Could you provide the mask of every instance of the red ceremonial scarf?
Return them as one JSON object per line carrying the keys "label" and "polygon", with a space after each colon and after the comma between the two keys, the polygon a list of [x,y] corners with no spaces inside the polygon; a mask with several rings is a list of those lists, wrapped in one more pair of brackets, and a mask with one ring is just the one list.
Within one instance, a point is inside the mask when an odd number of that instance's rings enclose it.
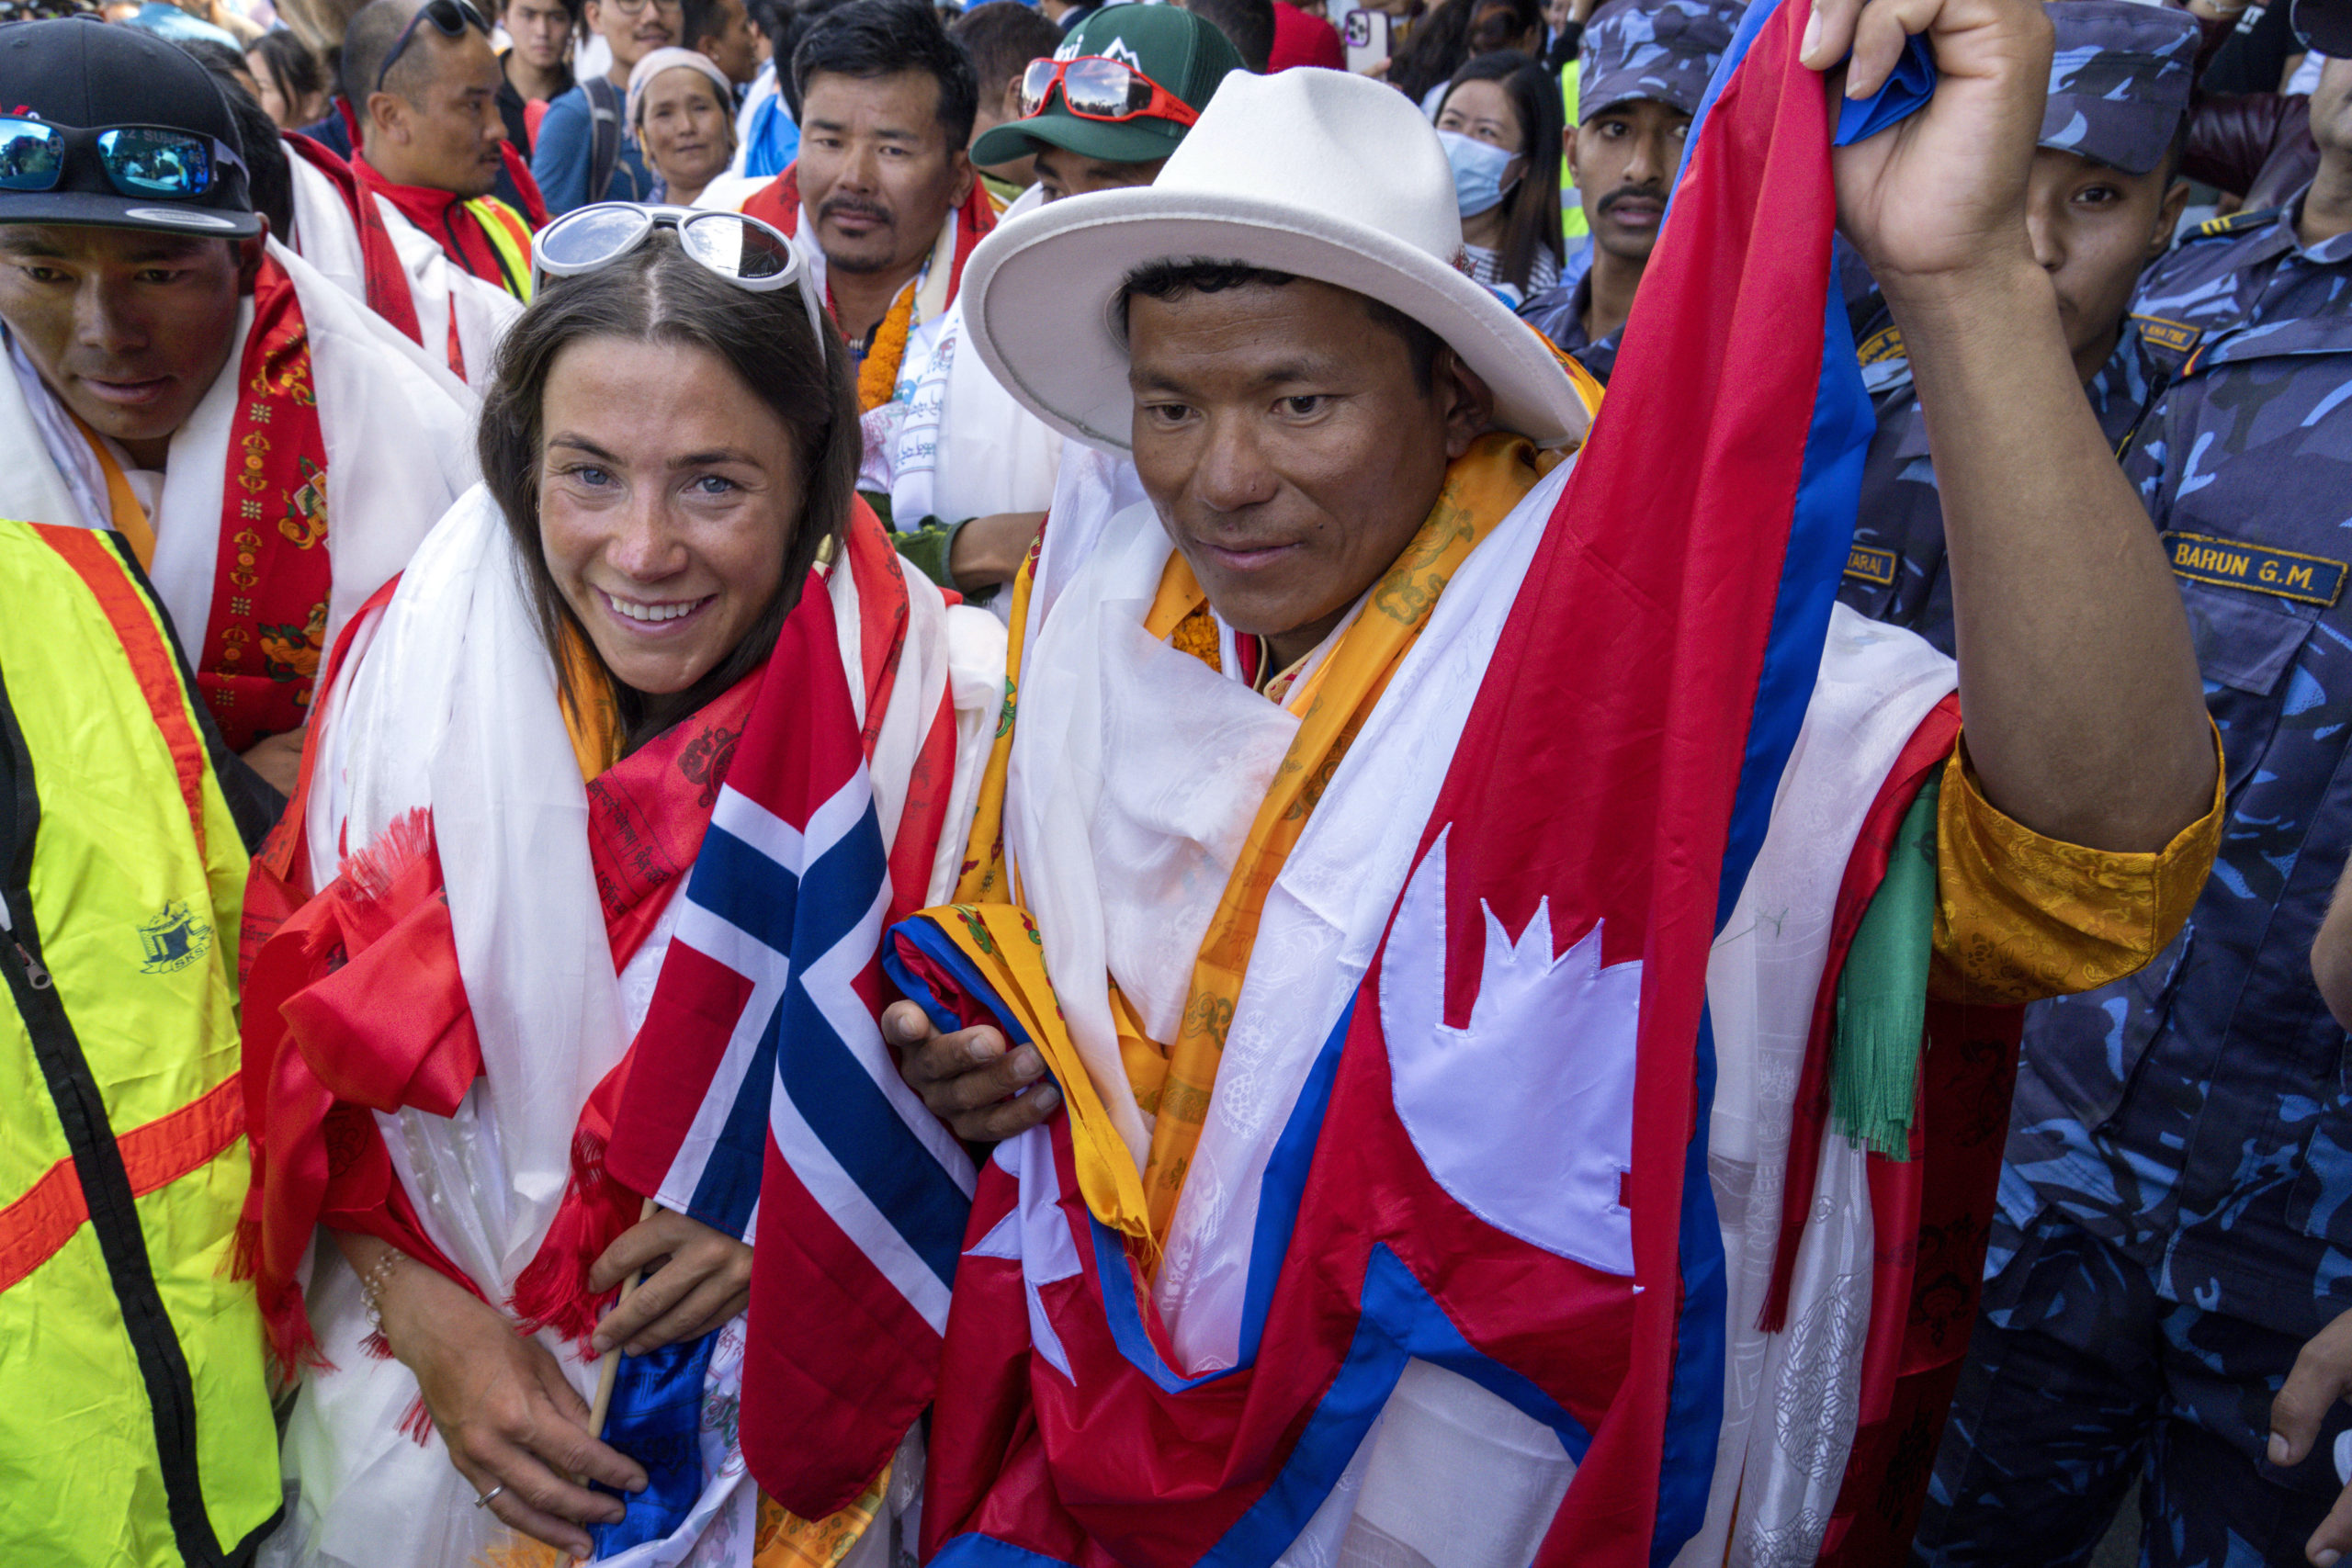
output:
{"label": "red ceremonial scarf", "polygon": [[[273,1350],[288,1368],[316,1348],[294,1273],[317,1226],[377,1235],[478,1292],[480,1288],[432,1245],[397,1179],[370,1111],[411,1107],[451,1116],[483,1066],[459,965],[430,819],[414,813],[346,863],[336,880],[263,939],[245,985],[243,1077],[254,1174],[241,1227],[241,1263],[255,1276]],[[697,852],[762,671],[756,670],[695,713],[587,784],[591,856],[616,968],[625,966],[645,940]],[[286,821],[254,865],[248,926],[291,901],[288,870],[299,863],[311,758],[306,753],[303,782]],[[575,1166],[599,1169],[626,1057],[593,1095],[575,1140]],[[597,1181],[577,1194],[582,1203],[613,1196]],[[637,1200],[623,1196],[630,1220]]]}
{"label": "red ceremonial scarf", "polygon": [[280,135],[291,154],[300,157],[333,181],[357,230],[365,271],[366,299],[369,307],[413,341],[422,344],[422,333],[396,244],[374,202],[367,200],[350,164],[329,148],[308,136],[288,130]]}
{"label": "red ceremonial scarf", "polygon": [[[510,276],[503,256],[485,228],[486,220],[479,206],[447,190],[396,184],[373,168],[363,154],[352,159],[352,171],[362,186],[387,198],[405,218],[437,243],[452,262],[471,275],[521,299],[528,278]],[[502,209],[514,217],[527,253],[528,229],[522,218],[500,203]]]}
{"label": "red ceremonial scarf", "polygon": [[243,751],[267,736],[305,725],[322,654],[332,582],[327,540],[326,453],[317,406],[307,326],[292,280],[278,263],[265,255],[253,290],[254,321],[238,365],[239,398],[232,425],[210,615],[197,653],[197,682],[232,750]]}

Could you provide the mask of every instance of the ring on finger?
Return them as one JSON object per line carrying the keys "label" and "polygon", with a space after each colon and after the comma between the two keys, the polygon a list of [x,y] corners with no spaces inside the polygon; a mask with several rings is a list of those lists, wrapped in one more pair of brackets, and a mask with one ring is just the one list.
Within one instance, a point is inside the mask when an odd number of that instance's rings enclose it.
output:
{"label": "ring on finger", "polygon": [[489,1492],[480,1495],[472,1505],[478,1509],[486,1507],[492,1500],[505,1492],[506,1488],[503,1483],[494,1484]]}

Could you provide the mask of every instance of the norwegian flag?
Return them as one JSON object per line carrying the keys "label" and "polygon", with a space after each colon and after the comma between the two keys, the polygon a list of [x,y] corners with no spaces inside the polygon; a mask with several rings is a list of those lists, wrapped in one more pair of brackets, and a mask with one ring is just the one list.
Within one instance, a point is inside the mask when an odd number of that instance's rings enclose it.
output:
{"label": "norwegian flag", "polygon": [[[888,1453],[927,1397],[974,1176],[966,1153],[904,1085],[878,1030],[880,938],[892,897],[888,862],[827,593],[809,592],[786,623],[773,667],[806,672],[806,679],[764,682],[693,869],[640,1041],[660,1043],[659,1071],[633,1070],[607,1166],[620,1182],[718,1228],[758,1240],[746,1378],[760,1377],[783,1350],[818,1343],[865,1347],[844,1323],[872,1324],[904,1362],[894,1374],[907,1393],[890,1401],[894,1368],[866,1358],[841,1369],[840,1441]],[[744,1408],[742,1442],[828,1443],[804,1413],[787,1434],[772,1433],[759,1405]],[[843,1492],[844,1502],[870,1481],[877,1461]]]}

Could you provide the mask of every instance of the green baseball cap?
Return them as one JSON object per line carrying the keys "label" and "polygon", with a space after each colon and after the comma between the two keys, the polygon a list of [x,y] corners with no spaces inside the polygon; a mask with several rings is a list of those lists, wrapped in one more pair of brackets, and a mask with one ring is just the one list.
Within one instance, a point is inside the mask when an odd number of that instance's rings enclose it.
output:
{"label": "green baseball cap", "polygon": [[[1122,4],[1094,11],[1071,30],[1053,57],[1058,62],[1098,56],[1120,62],[1167,90],[1196,111],[1204,109],[1226,75],[1244,69],[1238,54],[1221,31],[1209,21],[1172,4]],[[1170,118],[1143,115],[1123,120],[1092,119],[1070,113],[1058,84],[1036,113],[988,130],[971,148],[972,160],[986,166],[1005,163],[1052,146],[1106,163],[1151,163],[1170,157],[1190,129]]]}

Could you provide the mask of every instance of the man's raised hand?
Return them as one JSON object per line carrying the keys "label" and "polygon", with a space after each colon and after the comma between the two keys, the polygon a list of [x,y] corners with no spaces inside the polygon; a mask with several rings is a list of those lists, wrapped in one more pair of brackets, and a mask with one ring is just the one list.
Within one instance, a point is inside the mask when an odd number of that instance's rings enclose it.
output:
{"label": "man's raised hand", "polygon": [[1929,104],[1894,127],[1832,153],[1840,225],[1891,298],[1908,288],[1955,282],[1984,269],[2035,269],[2025,223],[2025,196],[2047,89],[2053,30],[2037,0],[1816,0],[1802,52],[1809,67],[1830,71],[1851,51],[1843,83],[1846,96],[1859,100],[1877,92],[1892,75],[1912,35],[1925,35],[1936,60],[1939,79]]}

